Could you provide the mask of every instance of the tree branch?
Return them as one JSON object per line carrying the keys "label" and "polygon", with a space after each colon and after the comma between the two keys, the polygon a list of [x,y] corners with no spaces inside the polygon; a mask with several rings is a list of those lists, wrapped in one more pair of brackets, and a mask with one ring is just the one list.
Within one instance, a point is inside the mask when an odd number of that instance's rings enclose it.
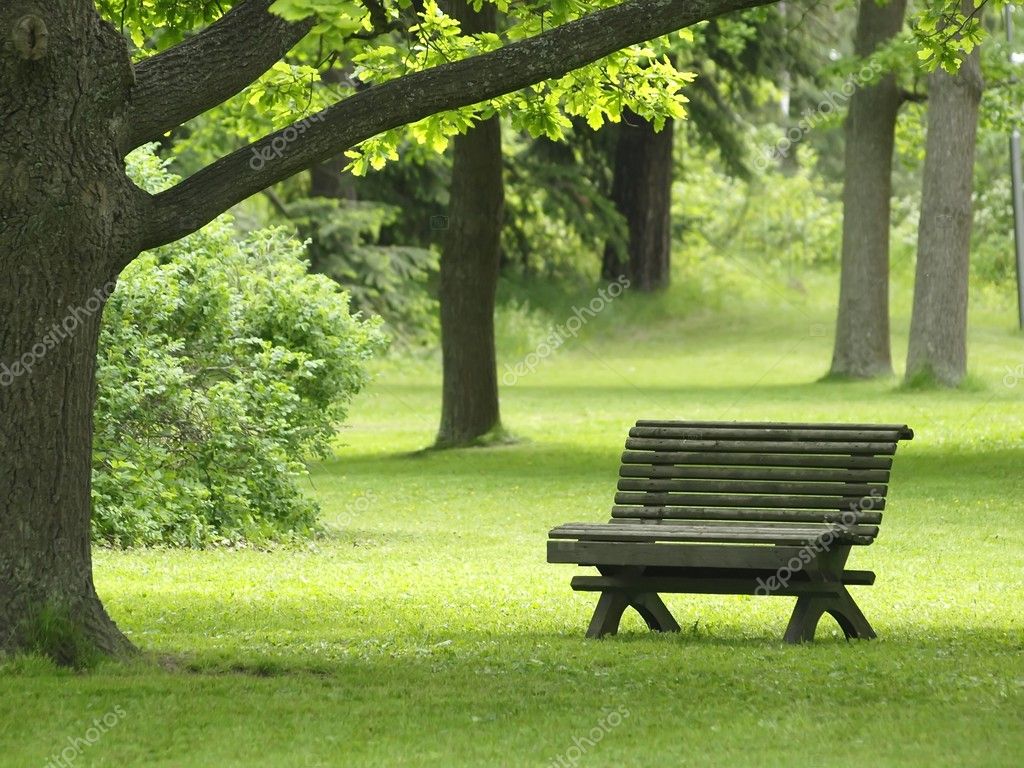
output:
{"label": "tree branch", "polygon": [[122,149],[125,153],[147,142],[159,139],[163,134],[232,97],[261,76],[307,34],[313,25],[313,20],[291,23],[267,11],[273,0],[245,0],[203,31],[160,54],[141,62],[135,67],[136,81]]}
{"label": "tree branch", "polygon": [[361,91],[316,115],[270,135],[211,164],[167,191],[143,198],[143,219],[148,227],[140,236],[140,249],[148,249],[180,239],[248,197],[311,166],[337,156],[350,147],[381,132],[416,121],[442,111],[478,103],[566,73],[630,45],[643,42],[731,11],[771,4],[776,0],[627,0],[619,5],[595,12],[534,37],[507,45],[498,50],[411,74]]}

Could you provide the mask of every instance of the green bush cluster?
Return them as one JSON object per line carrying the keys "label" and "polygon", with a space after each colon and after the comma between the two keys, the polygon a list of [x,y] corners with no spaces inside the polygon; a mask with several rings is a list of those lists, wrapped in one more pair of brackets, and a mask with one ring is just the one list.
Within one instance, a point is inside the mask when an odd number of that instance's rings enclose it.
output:
{"label": "green bush cluster", "polygon": [[[176,244],[143,255],[125,271],[106,309],[100,342],[93,470],[94,538],[116,546],[163,545],[196,547],[222,543],[261,542],[308,534],[316,528],[317,507],[298,487],[308,459],[325,454],[352,398],[367,383],[366,361],[385,344],[378,322],[350,313],[348,296],[328,277],[309,274],[303,245],[282,229],[267,229],[240,236],[224,218]],[[136,180],[153,190],[174,181],[150,152],[132,158]]]}

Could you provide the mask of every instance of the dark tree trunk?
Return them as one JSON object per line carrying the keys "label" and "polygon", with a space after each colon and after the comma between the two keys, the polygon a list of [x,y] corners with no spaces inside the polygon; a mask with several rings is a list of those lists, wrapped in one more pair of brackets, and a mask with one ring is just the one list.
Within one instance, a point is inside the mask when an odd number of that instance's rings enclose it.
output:
{"label": "dark tree trunk", "polygon": [[90,549],[90,509],[91,441],[97,343],[101,311],[120,264],[133,252],[137,201],[115,148],[132,77],[127,50],[121,36],[98,19],[89,1],[48,4],[45,17],[25,17],[37,4],[15,2],[0,9],[0,36],[17,27],[28,31],[19,45],[0,48],[0,115],[5,116],[0,138],[0,360],[0,650],[35,648],[49,653],[62,663],[75,664],[89,648],[113,654],[132,647],[105,613],[93,585]]}
{"label": "dark tree trunk", "polygon": [[[892,375],[889,317],[889,269],[891,177],[895,125],[901,100],[894,75],[888,74],[875,85],[857,88],[852,96],[845,124],[845,161],[841,276],[839,306],[831,375],[866,378]],[[907,0],[892,0],[881,6],[874,0],[861,0],[854,43],[857,56],[866,56],[900,32],[904,19]]]}
{"label": "dark tree trunk", "polygon": [[[454,141],[448,226],[441,260],[439,289],[443,368],[442,416],[436,443],[438,447],[469,445],[500,427],[494,332],[494,310],[499,267],[504,195],[500,121],[495,117],[482,122]],[[472,12],[465,0],[458,0],[448,5],[468,32],[496,31],[494,7],[486,4],[481,14]]]}
{"label": "dark tree trunk", "polygon": [[612,200],[628,224],[628,251],[624,254],[613,242],[606,245],[602,267],[602,277],[610,281],[625,276],[631,281],[631,288],[649,292],[668,287],[670,280],[671,225],[671,191],[673,176],[673,121],[667,120],[661,132],[655,132],[652,123],[625,109],[618,129],[619,133],[615,153]]}
{"label": "dark tree trunk", "polygon": [[957,386],[966,374],[966,337],[974,156],[979,107],[983,85],[978,52],[977,48],[965,59],[955,77],[938,68],[929,77],[929,100],[926,149],[913,306],[906,376],[908,383],[926,376],[945,386]]}

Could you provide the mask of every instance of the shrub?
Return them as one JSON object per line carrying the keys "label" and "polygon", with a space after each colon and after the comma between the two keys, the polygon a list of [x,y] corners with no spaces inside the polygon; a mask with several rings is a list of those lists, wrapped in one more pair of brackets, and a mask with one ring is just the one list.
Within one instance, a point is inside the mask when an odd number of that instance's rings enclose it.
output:
{"label": "shrub", "polygon": [[[224,217],[182,241],[143,255],[124,272],[105,312],[100,342],[93,470],[94,538],[118,546],[146,545],[203,546],[217,543],[260,542],[310,534],[316,528],[317,506],[298,488],[307,459],[326,454],[337,423],[345,419],[348,403],[366,382],[365,361],[384,345],[378,322],[350,314],[347,295],[329,278],[309,274],[302,244],[281,229],[261,230],[240,238]],[[148,150],[133,157],[134,177],[151,189],[164,187],[173,180]]]}

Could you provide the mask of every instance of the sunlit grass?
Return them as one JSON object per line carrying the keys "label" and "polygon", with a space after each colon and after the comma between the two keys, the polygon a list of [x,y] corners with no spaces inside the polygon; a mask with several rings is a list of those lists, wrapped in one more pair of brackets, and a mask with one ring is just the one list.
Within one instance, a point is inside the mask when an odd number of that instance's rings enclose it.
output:
{"label": "sunlit grass", "polygon": [[[42,765],[105,714],[123,707],[124,718],[75,757],[75,766],[531,766],[1019,765],[1024,749],[1024,608],[1024,384],[1006,386],[1006,369],[1024,363],[1024,343],[1008,312],[975,314],[971,351],[972,387],[962,391],[902,391],[897,382],[815,383],[828,369],[832,324],[825,299],[725,307],[718,313],[686,312],[668,295],[663,318],[630,299],[612,305],[580,335],[503,393],[504,423],[520,442],[486,449],[417,454],[434,439],[441,382],[434,361],[387,361],[338,440],[337,457],[316,468],[309,487],[323,504],[329,535],[306,548],[271,551],[95,553],[98,586],[113,616],[148,656],[129,665],[106,664],[88,675],[60,672],[39,659],[17,659],[0,668],[0,765]],[[907,422],[918,436],[899,450],[881,536],[875,545],[855,551],[850,565],[877,571],[877,584],[855,593],[880,639],[847,644],[834,624],[823,622],[812,647],[780,644],[792,598],[669,596],[668,601],[684,630],[677,636],[653,636],[628,614],[619,637],[593,643],[582,638],[594,598],[569,591],[572,568],[544,563],[545,531],[562,521],[606,518],[625,430],[637,417]],[[905,349],[905,319],[898,313],[893,355],[898,364]]]}

